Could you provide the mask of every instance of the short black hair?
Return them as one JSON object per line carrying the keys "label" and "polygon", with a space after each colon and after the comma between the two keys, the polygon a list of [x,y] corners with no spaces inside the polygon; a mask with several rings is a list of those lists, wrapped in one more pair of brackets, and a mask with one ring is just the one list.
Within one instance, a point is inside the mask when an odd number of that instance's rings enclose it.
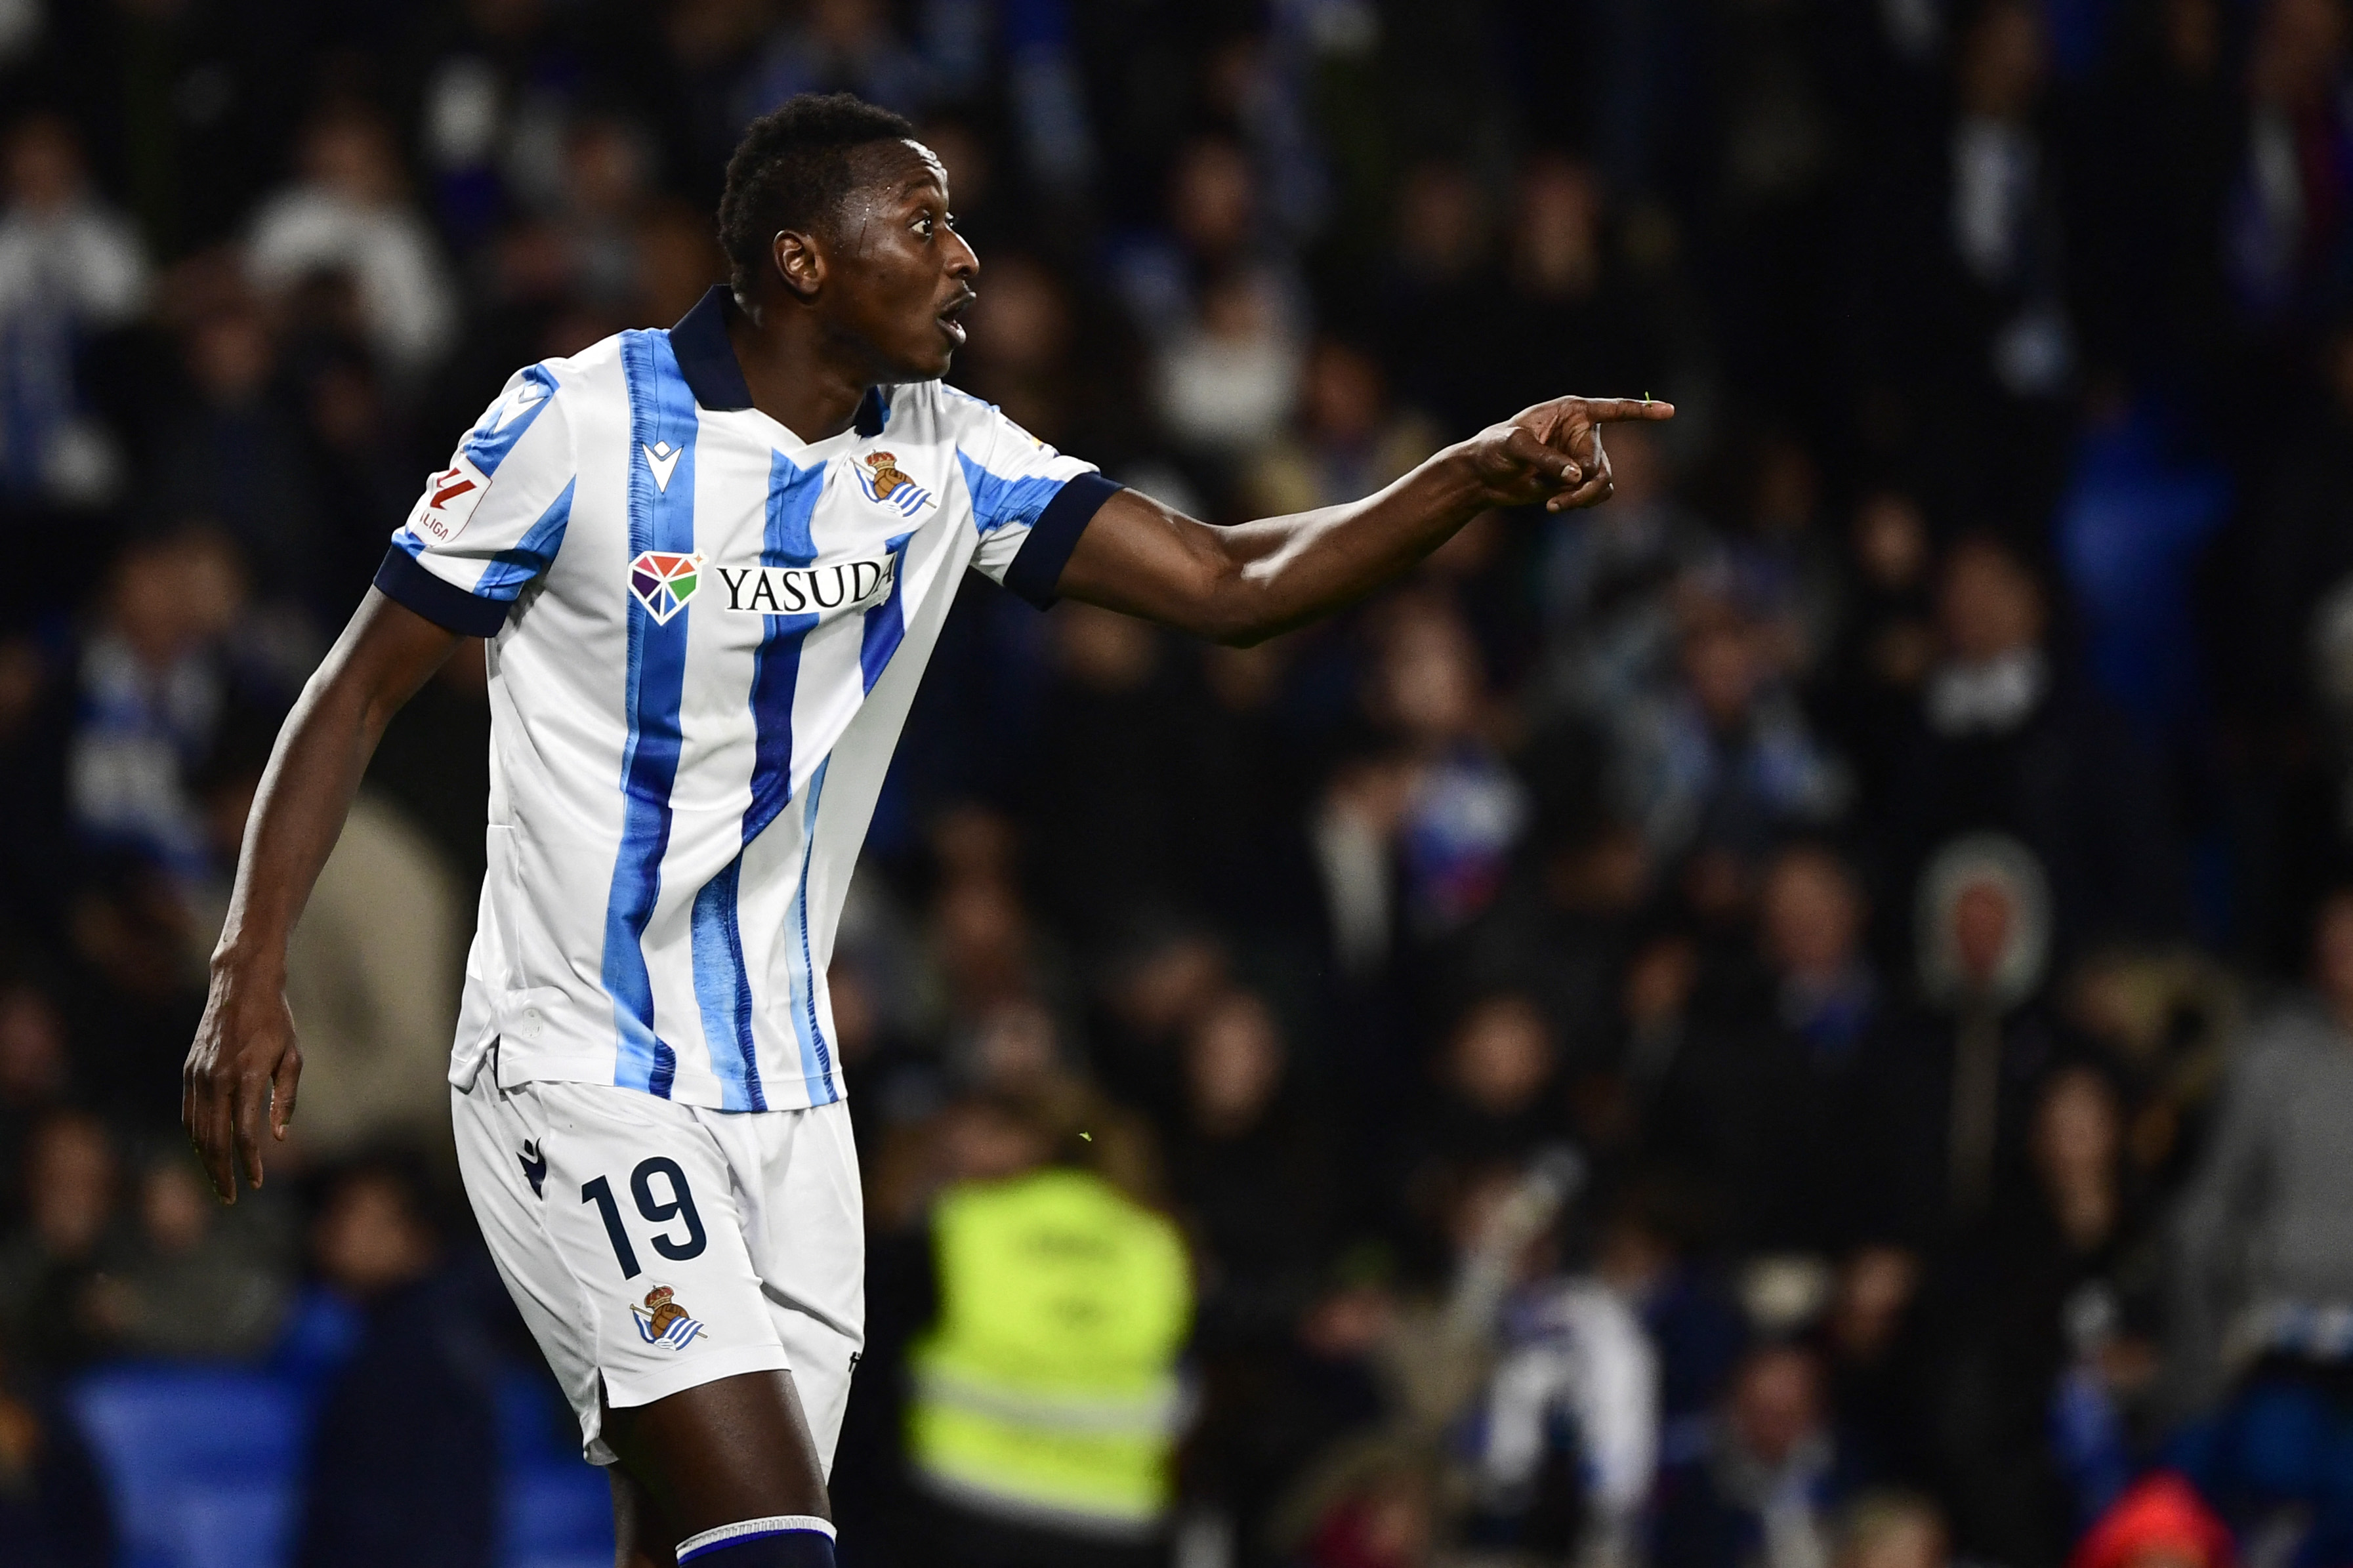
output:
{"label": "short black hair", "polygon": [[853,187],[850,153],[871,143],[913,138],[915,129],[906,118],[846,93],[797,95],[750,124],[730,159],[718,215],[719,238],[731,261],[731,286],[740,297],[747,297],[766,260],[774,236],[786,229],[808,230],[829,219]]}

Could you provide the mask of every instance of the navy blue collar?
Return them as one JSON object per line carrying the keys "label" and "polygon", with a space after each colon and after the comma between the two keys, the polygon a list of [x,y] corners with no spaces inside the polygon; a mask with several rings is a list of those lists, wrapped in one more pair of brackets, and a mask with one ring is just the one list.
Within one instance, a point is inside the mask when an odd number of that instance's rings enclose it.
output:
{"label": "navy blue collar", "polygon": [[[729,286],[712,285],[701,300],[670,330],[672,350],[682,374],[698,405],[715,411],[734,411],[753,407],[753,398],[728,334],[728,317],[735,308]],[[888,418],[888,405],[880,387],[871,387],[860,401],[853,426],[860,437],[870,437],[881,434]]]}

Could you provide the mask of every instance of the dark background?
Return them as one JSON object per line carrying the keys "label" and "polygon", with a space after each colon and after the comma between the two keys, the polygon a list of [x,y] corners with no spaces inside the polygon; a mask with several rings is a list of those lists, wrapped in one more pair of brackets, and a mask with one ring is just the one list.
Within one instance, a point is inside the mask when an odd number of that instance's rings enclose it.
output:
{"label": "dark background", "polygon": [[[849,1563],[896,1561],[895,1364],[924,1298],[902,1286],[974,1096],[1048,1083],[1087,1099],[1120,1179],[1186,1225],[1201,1279],[1178,1537],[1188,1563],[1407,1563],[1478,1545],[1558,1559],[1572,1542],[1669,1568],[2057,1564],[2144,1470],[2179,1472],[2262,1562],[2353,1562],[2353,1425],[2329,1310],[2353,1304],[2353,1212],[2300,1173],[2353,1168],[2353,77],[2343,0],[1283,0],[1268,5],[1128,0],[483,1],[14,0],[0,5],[0,1539],[10,1562],[93,1562],[147,1530],[86,1392],[112,1367],[242,1367],[326,1425],[247,1521],[340,1563],[595,1560],[596,1516],[449,1183],[438,1077],[481,855],[486,720],[480,658],[462,655],[395,724],[294,966],[320,1095],[260,1198],[212,1211],[176,1137],[174,1092],[246,804],[279,717],[358,596],[419,485],[515,366],[680,316],[721,269],[709,218],[740,127],[797,90],[846,88],[911,115],[948,167],[983,296],[953,379],[1113,476],[1219,523],[1354,498],[1485,423],[1558,392],[1672,398],[1672,426],[1611,433],[1619,497],[1599,513],[1483,517],[1408,580],[1327,623],[1247,652],[1206,647],[1073,605],[1042,616],[975,578],[932,665],[846,919],[833,983],[875,1227],[874,1331],[836,1481]],[[1598,1285],[1640,1321],[1659,1408],[1549,1406],[1542,1476],[1505,1475],[1477,1393],[1432,1408],[1396,1377],[1494,1197],[1564,1145],[1588,1179],[1521,1273],[1525,1306]],[[1493,1329],[1498,1354],[1584,1354],[1533,1306]],[[438,1545],[335,1521],[439,1495]],[[1592,1460],[1609,1429],[1656,1451],[1611,1493]],[[1810,1535],[1772,1534],[1757,1476],[1787,1480]]]}

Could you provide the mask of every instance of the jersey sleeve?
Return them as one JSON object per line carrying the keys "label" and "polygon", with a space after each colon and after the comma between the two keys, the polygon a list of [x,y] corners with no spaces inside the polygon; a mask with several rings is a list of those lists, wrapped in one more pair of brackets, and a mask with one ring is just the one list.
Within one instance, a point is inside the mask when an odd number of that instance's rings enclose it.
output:
{"label": "jersey sleeve", "polygon": [[957,458],[971,498],[979,542],[975,568],[1042,609],[1055,603],[1055,586],[1082,532],[1103,503],[1121,488],[1087,463],[1063,455],[1032,437],[991,405],[969,405],[973,417],[957,439]]}
{"label": "jersey sleeve", "polygon": [[385,595],[447,629],[471,636],[489,637],[500,631],[519,592],[554,563],[568,524],[575,484],[575,467],[570,426],[557,379],[543,363],[519,371],[459,444],[448,467],[431,477],[406,521],[396,531],[375,583]]}

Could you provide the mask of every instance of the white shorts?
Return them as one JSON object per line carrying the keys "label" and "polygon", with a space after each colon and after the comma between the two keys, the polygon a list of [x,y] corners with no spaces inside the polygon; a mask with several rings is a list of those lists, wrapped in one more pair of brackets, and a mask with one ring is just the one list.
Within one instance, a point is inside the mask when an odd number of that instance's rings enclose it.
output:
{"label": "white shorts", "polygon": [[502,1088],[483,1069],[468,1090],[451,1089],[458,1155],[472,1209],[501,1274],[580,1420],[585,1458],[596,1465],[615,1462],[601,1436],[602,1408],[640,1406],[692,1386],[748,1372],[789,1370],[828,1476],[864,1330],[862,1198],[849,1114],[842,1102],[805,1110],[733,1113],[681,1105],[633,1089],[591,1083],[534,1082]]}

